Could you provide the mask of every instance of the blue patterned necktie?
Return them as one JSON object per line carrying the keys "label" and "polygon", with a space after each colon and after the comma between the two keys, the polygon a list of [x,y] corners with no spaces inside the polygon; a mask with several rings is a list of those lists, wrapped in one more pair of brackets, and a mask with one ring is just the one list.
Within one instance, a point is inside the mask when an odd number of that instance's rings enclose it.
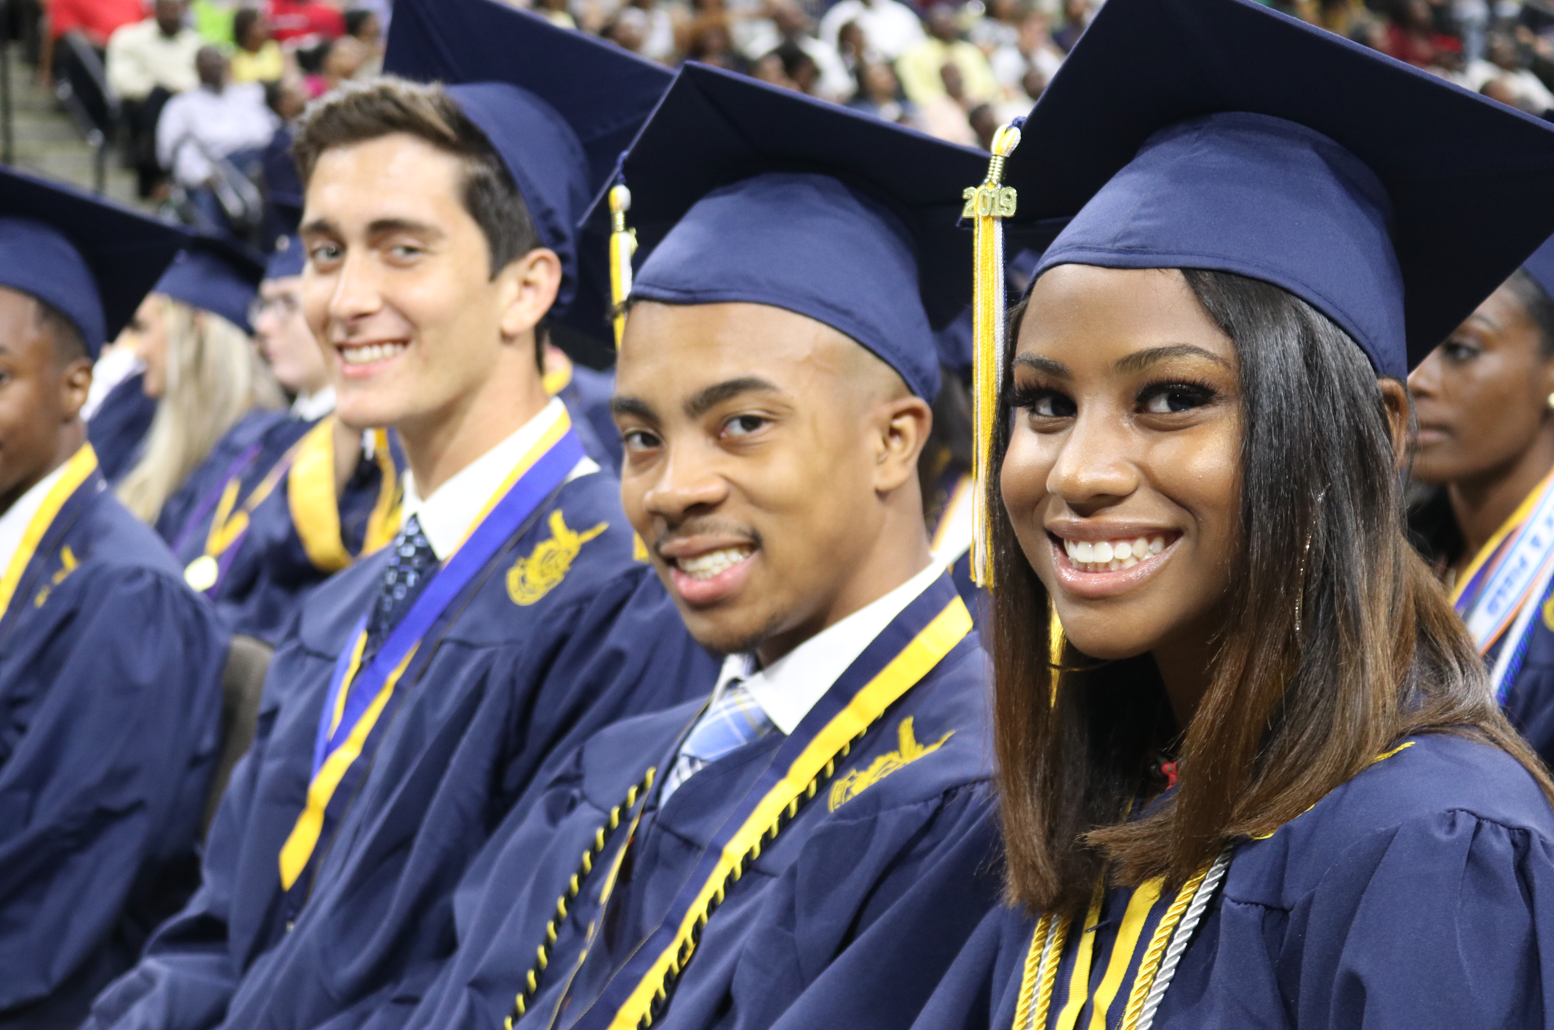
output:
{"label": "blue patterned necktie", "polygon": [[661,791],[660,804],[665,804],[678,787],[703,767],[744,745],[769,735],[776,728],[742,680],[733,680],[703,715],[680,748]]}
{"label": "blue patterned necktie", "polygon": [[416,517],[412,515],[392,544],[390,560],[385,569],[368,618],[366,655],[374,654],[387,636],[407,613],[437,570],[438,560]]}

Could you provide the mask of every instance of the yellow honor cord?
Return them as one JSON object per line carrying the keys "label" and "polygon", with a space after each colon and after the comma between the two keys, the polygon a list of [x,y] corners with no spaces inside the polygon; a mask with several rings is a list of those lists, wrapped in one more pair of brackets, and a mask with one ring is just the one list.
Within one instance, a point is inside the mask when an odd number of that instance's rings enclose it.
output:
{"label": "yellow honor cord", "polygon": [[1005,312],[1002,219],[1015,214],[1017,198],[1015,188],[1002,186],[1005,160],[1020,142],[1021,131],[1011,124],[1001,127],[995,135],[987,177],[982,185],[965,189],[963,217],[974,220],[974,275],[973,330],[974,364],[973,397],[974,439],[973,467],[976,485],[973,500],[973,538],[971,568],[974,583],[989,589],[994,586],[990,538],[991,518],[988,492],[992,481],[991,448],[1002,372]]}
{"label": "yellow honor cord", "polygon": [[88,442],[76,452],[66,465],[64,471],[49,490],[24,531],[22,539],[0,579],[0,616],[7,611],[26,569],[47,531],[65,503],[86,480],[98,466],[96,454]]}
{"label": "yellow honor cord", "polygon": [[611,187],[608,196],[611,218],[609,257],[611,296],[615,344],[618,351],[624,334],[625,322],[624,305],[632,286],[632,260],[636,247],[635,233],[626,225],[626,212],[630,210],[631,196],[627,186],[619,184]]}

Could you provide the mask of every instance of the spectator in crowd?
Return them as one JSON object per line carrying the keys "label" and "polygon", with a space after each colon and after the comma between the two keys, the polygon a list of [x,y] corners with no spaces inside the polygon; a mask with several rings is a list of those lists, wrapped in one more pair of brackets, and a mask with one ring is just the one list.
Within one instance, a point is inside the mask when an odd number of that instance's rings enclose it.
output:
{"label": "spectator in crowd", "polygon": [[621,9],[614,17],[605,24],[601,32],[602,37],[631,52],[641,55],[645,45],[650,27],[647,14],[639,8],[628,6]]}
{"label": "spectator in crowd", "polygon": [[370,77],[380,73],[385,49],[385,39],[382,19],[377,12],[369,8],[359,7],[346,12],[345,17],[347,35],[359,41],[364,48],[366,56],[358,73],[360,77]]}
{"label": "spectator in crowd", "polygon": [[969,121],[969,112],[978,105],[967,98],[959,66],[948,60],[940,69],[942,89],[939,94],[918,104],[920,128],[928,134],[949,142],[965,145],[975,145],[976,138]]}
{"label": "spectator in crowd", "polygon": [[[157,155],[163,168],[169,170],[178,184],[202,198],[216,173],[215,162],[251,151],[256,155],[269,142],[280,122],[265,104],[265,88],[259,83],[229,84],[226,58],[213,46],[203,46],[196,55],[200,86],[171,98],[164,107],[157,131]],[[214,224],[222,225],[212,198],[195,204],[210,215]]]}
{"label": "spectator in crowd", "polygon": [[1464,70],[1463,76],[1468,87],[1481,91],[1493,80],[1499,80],[1495,91],[1485,93],[1537,116],[1554,107],[1554,93],[1528,68],[1524,55],[1513,36],[1497,32],[1489,35],[1487,42],[1487,60],[1470,61]]}
{"label": "spectator in crowd", "polygon": [[927,37],[904,52],[896,62],[897,73],[908,98],[922,108],[944,97],[947,91],[942,71],[947,65],[956,68],[962,98],[973,106],[996,99],[998,90],[987,58],[979,48],[961,38],[956,8],[949,3],[939,2],[929,8],[926,19]]}
{"label": "spectator in crowd", "polygon": [[1384,52],[1393,57],[1427,70],[1444,71],[1455,67],[1461,58],[1461,41],[1437,30],[1430,0],[1393,0],[1389,22],[1385,30]]}
{"label": "spectator in crowd", "polygon": [[156,192],[163,177],[156,153],[156,131],[162,108],[171,95],[196,87],[199,82],[194,56],[203,44],[198,34],[186,25],[184,0],[156,0],[152,17],[117,29],[109,40],[106,56],[106,76],[109,89],[120,99],[129,136],[128,158],[136,169],[138,193],[143,200]]}
{"label": "spectator in crowd", "polygon": [[230,60],[229,77],[232,83],[271,82],[280,80],[288,70],[285,56],[273,36],[270,24],[260,9],[244,7],[235,12],[233,20],[234,49]]}
{"label": "spectator in crowd", "polygon": [[317,51],[319,70],[305,78],[305,90],[310,99],[316,99],[338,87],[341,83],[353,79],[359,75],[369,55],[364,45],[351,35],[321,42]]}
{"label": "spectator in crowd", "polygon": [[1017,40],[1014,44],[1001,46],[990,55],[989,64],[994,77],[1007,103],[1019,99],[1028,93],[1024,88],[1028,75],[1033,71],[1039,74],[1043,86],[1055,75],[1065,55],[1053,42],[1047,17],[1039,11],[1031,10],[1021,19]]}
{"label": "spectator in crowd", "polygon": [[998,48],[1016,45],[1021,33],[1022,23],[1027,12],[1019,0],[990,0],[985,15],[972,25],[968,33],[969,41],[981,48],[989,58]]}
{"label": "spectator in crowd", "polygon": [[143,19],[145,12],[141,0],[47,0],[44,12],[46,27],[40,46],[39,63],[39,79],[48,89],[53,81],[54,53],[57,41],[72,32],[76,33],[101,54],[115,30]]}
{"label": "spectator in crowd", "polygon": [[[856,87],[853,79],[836,48],[813,35],[813,25],[809,16],[796,0],[769,0],[766,17],[748,23],[746,57],[757,57],[774,52],[786,45],[801,52],[815,70],[816,77],[813,88],[802,90],[830,101],[844,103],[851,99]],[[797,59],[791,52],[782,60],[785,67]],[[791,77],[793,72],[790,67],[787,73]]]}
{"label": "spectator in crowd", "polygon": [[876,61],[864,64],[859,74],[860,86],[856,95],[848,106],[856,110],[861,110],[887,121],[916,126],[917,122],[915,107],[901,96],[900,85],[894,71],[888,63]]}
{"label": "spectator in crowd", "polygon": [[294,40],[306,40],[315,38],[332,39],[342,36],[346,31],[344,16],[338,7],[320,0],[270,0],[269,10],[275,38],[282,43]]}
{"label": "spectator in crowd", "polygon": [[675,40],[675,27],[673,17],[664,5],[653,0],[629,0],[622,12],[633,10],[640,11],[642,18],[642,44],[636,52],[647,59],[667,64],[674,64],[676,59]]}
{"label": "spectator in crowd", "polygon": [[836,49],[849,73],[856,79],[866,63],[883,59],[870,51],[867,39],[861,26],[855,21],[848,21],[839,27],[836,40]]}
{"label": "spectator in crowd", "polygon": [[819,36],[823,40],[837,47],[841,27],[851,22],[858,26],[868,47],[885,60],[893,61],[925,37],[918,18],[911,8],[895,0],[840,0],[821,18]]}
{"label": "spectator in crowd", "polygon": [[685,58],[732,71],[741,72],[746,70],[745,62],[733,47],[728,15],[720,12],[706,14],[689,23],[686,31]]}
{"label": "spectator in crowd", "polygon": [[1088,0],[1064,0],[1062,9],[1064,18],[1063,23],[1059,29],[1052,33],[1053,42],[1065,54],[1072,50],[1079,37],[1089,23],[1092,13]]}

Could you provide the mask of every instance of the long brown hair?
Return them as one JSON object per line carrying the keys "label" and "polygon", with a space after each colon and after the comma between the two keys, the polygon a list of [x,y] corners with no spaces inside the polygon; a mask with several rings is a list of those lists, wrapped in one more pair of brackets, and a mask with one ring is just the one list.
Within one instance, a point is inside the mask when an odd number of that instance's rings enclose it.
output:
{"label": "long brown hair", "polygon": [[[1359,347],[1325,315],[1278,287],[1227,272],[1182,271],[1202,307],[1238,347],[1242,412],[1240,537],[1209,687],[1178,746],[1178,794],[1149,818],[1126,821],[1126,810],[1147,788],[1153,755],[1178,732],[1150,655],[1097,665],[1066,644],[1053,661],[1048,594],[1022,553],[995,483],[990,486],[996,583],[992,604],[997,753],[1011,897],[1033,909],[1081,910],[1106,864],[1115,883],[1135,885],[1157,875],[1180,885],[1232,840],[1270,833],[1366,767],[1403,736],[1428,730],[1474,733],[1516,757],[1554,800],[1554,784],[1494,704],[1483,664],[1444,594],[1406,538],[1400,482],[1387,415],[1373,372]],[[995,469],[1009,446],[1011,420],[1004,418],[994,439]],[[1023,309],[1015,310],[1012,349]]]}

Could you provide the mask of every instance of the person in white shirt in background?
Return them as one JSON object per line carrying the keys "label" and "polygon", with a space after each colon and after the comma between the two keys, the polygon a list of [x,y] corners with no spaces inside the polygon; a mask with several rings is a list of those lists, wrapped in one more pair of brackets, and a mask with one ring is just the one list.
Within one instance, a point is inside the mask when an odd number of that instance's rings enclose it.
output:
{"label": "person in white shirt in background", "polygon": [[813,93],[823,99],[844,104],[852,99],[857,90],[857,84],[844,63],[835,45],[818,38],[813,34],[813,25],[808,15],[795,0],[769,0],[765,17],[744,22],[744,41],[741,50],[753,62],[771,53],[787,42],[793,43],[813,61],[819,74]]}
{"label": "person in white shirt in background", "polygon": [[195,67],[195,56],[203,42],[199,34],[185,24],[186,6],[184,0],[156,0],[152,18],[121,27],[109,38],[105,60],[105,73],[109,91],[120,100],[128,133],[129,158],[137,173],[137,189],[140,199],[149,199],[163,180],[155,151],[156,129],[161,111],[170,96],[196,87],[199,82]]}
{"label": "person in white shirt in background", "polygon": [[842,26],[850,22],[857,24],[866,38],[868,47],[883,59],[893,61],[908,49],[924,39],[923,27],[913,9],[895,0],[839,0],[820,20],[819,38],[834,47],[838,46],[838,37]]}
{"label": "person in white shirt in background", "polygon": [[171,98],[163,109],[157,128],[157,154],[160,164],[171,171],[176,181],[190,191],[208,185],[215,173],[214,161],[245,151],[256,150],[267,144],[279,126],[279,119],[266,105],[262,83],[228,84],[228,61],[214,46],[204,46],[197,54],[196,62],[200,86]]}
{"label": "person in white shirt in background", "polygon": [[1049,83],[1062,63],[1065,55],[1052,41],[1049,18],[1038,10],[1031,10],[1021,19],[1017,43],[998,46],[989,56],[989,65],[1007,104],[1015,105],[1024,102],[1024,110],[1020,114],[1027,114],[1037,94],[1031,94],[1026,84],[1028,74],[1033,71],[1039,74],[1042,84]]}
{"label": "person in white shirt in background", "polygon": [[[1462,84],[1476,91],[1482,91],[1487,84],[1497,81],[1514,94],[1514,106],[1538,116],[1554,107],[1554,94],[1528,67],[1514,37],[1506,33],[1496,32],[1488,35],[1486,58],[1470,61],[1462,72]],[[1492,94],[1495,99],[1510,100],[1497,94]]]}

